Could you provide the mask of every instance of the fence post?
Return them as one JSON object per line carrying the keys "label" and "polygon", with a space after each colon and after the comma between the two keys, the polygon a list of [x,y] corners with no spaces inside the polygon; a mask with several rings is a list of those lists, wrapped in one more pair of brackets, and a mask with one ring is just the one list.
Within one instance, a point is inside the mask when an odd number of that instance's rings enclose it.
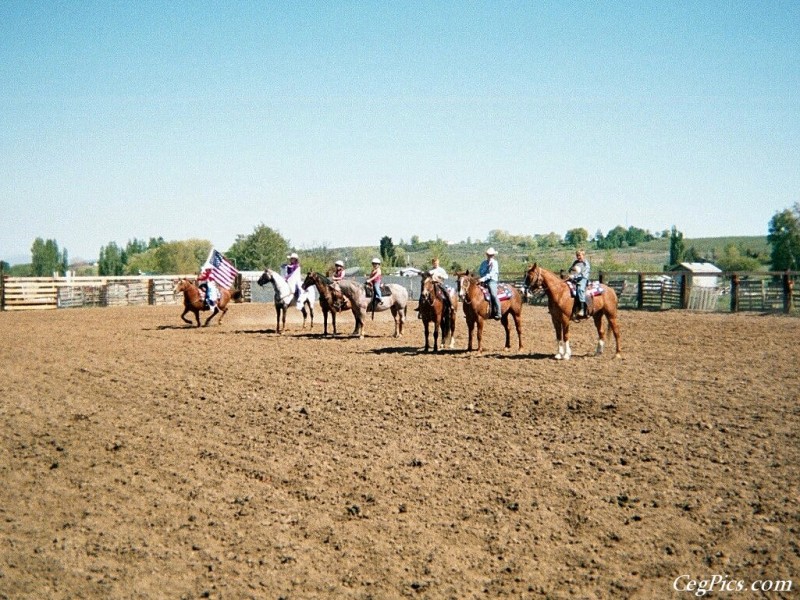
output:
{"label": "fence post", "polygon": [[688,309],[689,305],[689,293],[688,278],[687,273],[682,273],[680,283],[680,301],[682,309]]}
{"label": "fence post", "polygon": [[738,312],[739,308],[739,277],[737,273],[733,273],[731,277],[731,305],[730,303],[731,312]]}
{"label": "fence post", "polygon": [[637,309],[642,310],[644,306],[644,274],[640,272],[638,275],[638,280],[637,303]]}
{"label": "fence post", "polygon": [[599,281],[601,284],[605,283],[605,275],[604,271],[600,270],[599,275]]}
{"label": "fence post", "polygon": [[5,276],[4,272],[3,261],[0,261],[0,311],[5,311]]}
{"label": "fence post", "polygon": [[794,282],[788,271],[783,274],[783,288],[784,312],[788,314],[792,311],[793,305],[793,288]]}

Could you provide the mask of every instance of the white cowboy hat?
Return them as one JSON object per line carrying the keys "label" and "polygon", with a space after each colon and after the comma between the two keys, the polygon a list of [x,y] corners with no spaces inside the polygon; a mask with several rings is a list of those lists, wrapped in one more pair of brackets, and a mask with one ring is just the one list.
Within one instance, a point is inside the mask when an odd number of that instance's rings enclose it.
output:
{"label": "white cowboy hat", "polygon": [[372,259],[372,264],[381,264],[381,260],[377,257]]}
{"label": "white cowboy hat", "polygon": [[298,254],[294,252],[287,256],[287,258],[292,259],[299,259],[299,258]]}
{"label": "white cowboy hat", "polygon": [[344,267],[344,265],[343,261],[339,260],[338,259],[335,263],[335,266],[339,266]]}
{"label": "white cowboy hat", "polygon": [[494,248],[492,247],[491,247],[486,250],[486,254],[492,256],[496,255],[496,252]]}

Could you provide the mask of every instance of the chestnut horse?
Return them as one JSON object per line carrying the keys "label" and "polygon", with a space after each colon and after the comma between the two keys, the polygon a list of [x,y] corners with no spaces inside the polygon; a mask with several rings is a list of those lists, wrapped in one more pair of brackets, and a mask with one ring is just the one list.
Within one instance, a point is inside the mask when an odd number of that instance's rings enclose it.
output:
{"label": "chestnut horse", "polygon": [[[482,337],[484,320],[489,319],[491,314],[491,301],[485,298],[484,291],[477,278],[473,276],[468,272],[458,274],[458,287],[469,332],[468,352],[473,349],[472,338],[474,328],[477,323],[477,334],[478,352],[482,352]],[[503,286],[509,292],[509,297],[500,301],[501,313],[501,322],[505,330],[506,337],[505,350],[510,350],[510,332],[509,315],[513,316],[518,337],[518,349],[523,350],[522,329],[522,298],[520,293],[515,287],[506,285],[498,287],[498,294]]]}
{"label": "chestnut horse", "polygon": [[313,286],[315,286],[319,295],[320,305],[323,311],[324,327],[323,335],[327,337],[328,333],[327,325],[329,312],[331,315],[332,326],[334,337],[337,333],[336,326],[336,314],[351,308],[351,307],[341,291],[332,287],[332,281],[319,273],[313,272],[309,272],[301,285],[302,289],[307,290]]}
{"label": "chestnut horse", "polygon": [[301,294],[299,300],[295,301],[294,295],[287,281],[278,273],[266,268],[256,283],[261,286],[271,282],[274,292],[274,301],[276,312],[276,332],[280,334],[285,331],[288,308],[293,304],[298,304],[303,308],[300,308],[303,318],[303,330],[306,326],[306,321],[310,312],[310,328],[313,329],[313,322],[314,316],[313,307],[316,301],[316,295],[313,289]]}
{"label": "chestnut horse", "polygon": [[[182,320],[191,325],[191,321],[184,316],[189,312],[195,313],[194,314],[198,328],[200,324],[199,312],[209,310],[205,303],[205,295],[203,291],[198,288],[196,284],[187,278],[179,280],[174,290],[174,293],[182,292],[184,296],[184,311],[181,316]],[[219,287],[220,296],[215,305],[211,314],[205,321],[203,326],[207,326],[211,320],[216,314],[221,313],[218,323],[221,324],[223,318],[227,311],[227,305],[231,298],[241,294],[240,290],[236,290],[232,293],[225,288]]]}
{"label": "chestnut horse", "polygon": [[[433,351],[438,352],[438,341],[440,329],[443,346],[449,345],[452,350],[455,342],[454,334],[458,301],[458,295],[433,279],[429,272],[425,271],[420,274],[422,278],[421,287],[421,297],[419,305],[419,313],[423,323],[425,335],[425,352],[429,352],[429,326],[433,322]],[[449,309],[445,310],[443,294],[447,294],[450,301]]]}
{"label": "chestnut horse", "polygon": [[[575,299],[571,295],[571,289],[567,283],[554,273],[534,263],[527,271],[524,285],[532,290],[543,288],[548,298],[548,305],[558,344],[556,359],[569,359],[571,355],[569,339],[569,330]],[[620,334],[617,318],[618,299],[615,290],[603,284],[599,284],[603,292],[586,300],[598,334],[598,343],[594,355],[601,355],[604,349],[605,335],[603,318],[605,315],[616,342],[616,358],[620,358]]]}

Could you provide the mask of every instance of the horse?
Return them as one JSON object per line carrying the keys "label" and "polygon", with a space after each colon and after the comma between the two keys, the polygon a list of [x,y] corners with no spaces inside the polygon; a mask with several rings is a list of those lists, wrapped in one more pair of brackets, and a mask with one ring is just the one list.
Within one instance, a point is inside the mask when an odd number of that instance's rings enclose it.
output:
{"label": "horse", "polygon": [[313,307],[316,302],[316,294],[314,289],[304,290],[296,301],[288,283],[281,275],[272,270],[267,268],[256,282],[261,286],[271,282],[274,292],[274,300],[276,312],[276,331],[279,335],[286,330],[286,318],[289,307],[296,302],[303,316],[303,329],[306,329],[306,321],[310,312],[310,328],[313,329],[314,312]]}
{"label": "horse", "polygon": [[[485,297],[483,288],[479,283],[478,279],[468,272],[458,274],[458,285],[459,295],[462,300],[464,312],[469,332],[468,352],[473,350],[472,338],[474,328],[477,323],[477,334],[478,352],[482,352],[482,337],[484,320],[489,319],[491,315],[491,301]],[[514,286],[500,285],[497,290],[500,297],[501,291],[505,292],[500,300],[501,314],[501,322],[505,330],[506,338],[504,350],[510,350],[510,331],[509,316],[513,317],[518,338],[518,350],[523,350],[522,329],[522,300],[520,292]]]}
{"label": "horse", "polygon": [[374,313],[390,310],[394,319],[395,327],[394,337],[401,337],[403,333],[403,327],[406,319],[408,300],[408,292],[405,287],[395,284],[386,284],[382,286],[385,292],[380,303],[372,303],[372,298],[368,297],[364,286],[353,280],[345,279],[337,283],[344,297],[350,302],[354,316],[356,320],[356,325],[352,335],[363,339],[364,335],[363,328],[367,313],[371,311],[374,319]]}
{"label": "horse", "polygon": [[[440,329],[443,347],[449,344],[450,349],[454,348],[455,339],[454,335],[458,302],[458,294],[453,290],[449,290],[443,285],[436,282],[429,272],[425,271],[420,273],[421,279],[421,296],[419,306],[419,313],[423,323],[425,335],[425,352],[429,352],[429,326],[433,322],[433,351],[438,352],[438,341]],[[449,309],[445,311],[445,304],[442,294],[448,294],[450,304]]]}
{"label": "horse", "polygon": [[328,323],[328,314],[331,313],[331,318],[334,337],[337,333],[336,326],[336,314],[350,307],[348,303],[341,292],[332,289],[331,282],[327,277],[315,272],[309,272],[301,285],[302,290],[316,289],[319,295],[320,305],[323,311],[324,327],[323,335],[327,337],[328,333],[327,325]]}
{"label": "horse", "polygon": [[[571,290],[567,282],[554,273],[534,263],[527,271],[524,285],[531,290],[542,288],[548,297],[548,306],[555,331],[558,345],[555,359],[559,360],[563,359],[567,360],[572,356],[569,340],[569,330],[574,304],[578,299],[571,297]],[[614,335],[616,344],[615,358],[621,358],[619,326],[617,322],[618,299],[615,291],[604,284],[599,284],[600,291],[598,295],[590,296],[587,290],[587,303],[598,334],[598,342],[595,353],[596,357],[603,353],[605,343],[604,339],[605,335],[603,317],[605,316]]]}
{"label": "horse", "polygon": [[[181,319],[185,322],[191,325],[192,321],[185,317],[186,313],[193,312],[196,320],[197,326],[200,327],[200,320],[199,313],[210,309],[206,306],[204,292],[199,289],[195,283],[185,277],[179,280],[174,289],[174,293],[182,292],[184,296],[184,311],[181,315]],[[228,309],[227,305],[231,299],[241,295],[240,291],[235,289],[233,293],[227,289],[219,287],[220,296],[214,306],[211,314],[205,321],[203,326],[207,326],[211,320],[216,314],[221,313],[218,324],[221,324],[222,320]]]}

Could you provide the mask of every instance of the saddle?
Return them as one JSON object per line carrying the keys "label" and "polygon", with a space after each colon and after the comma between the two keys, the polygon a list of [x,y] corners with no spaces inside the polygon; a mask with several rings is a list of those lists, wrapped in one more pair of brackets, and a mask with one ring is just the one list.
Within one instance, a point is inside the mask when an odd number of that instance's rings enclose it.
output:
{"label": "saddle", "polygon": [[[598,281],[589,282],[586,289],[586,296],[587,298],[599,295],[601,295],[603,292],[602,284]],[[567,280],[566,282],[570,290],[571,297],[576,297],[577,291],[577,286],[572,280]]]}
{"label": "saddle", "polygon": [[[385,298],[392,295],[392,290],[385,284],[381,284],[381,293],[384,299]],[[373,296],[373,289],[372,285],[365,284],[366,296],[371,299]]]}
{"label": "saddle", "polygon": [[[497,295],[498,301],[509,300],[512,296],[512,292],[511,287],[507,284],[498,284]],[[491,301],[491,296],[488,287],[483,284],[480,284],[480,288],[483,290],[484,298],[487,302]]]}

